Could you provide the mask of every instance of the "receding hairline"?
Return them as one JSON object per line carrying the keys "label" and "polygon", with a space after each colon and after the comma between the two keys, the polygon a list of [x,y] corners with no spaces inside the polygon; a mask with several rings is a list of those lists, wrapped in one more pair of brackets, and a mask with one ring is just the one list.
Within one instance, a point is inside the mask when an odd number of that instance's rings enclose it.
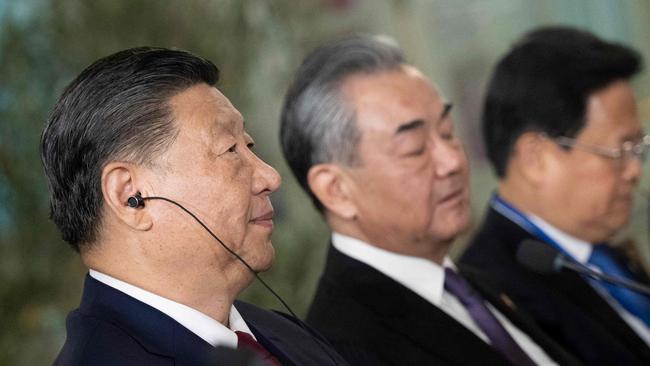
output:
{"label": "receding hairline", "polygon": [[[445,117],[451,105],[446,100],[439,90],[436,84],[431,81],[423,72],[413,65],[404,62],[389,68],[378,69],[369,71],[362,71],[350,74],[340,80],[338,85],[337,92],[342,100],[343,105],[349,109],[354,113],[355,117],[353,121],[359,129],[356,107],[358,100],[353,94],[352,90],[360,83],[364,83],[366,88],[373,83],[374,78],[381,77],[393,74],[400,74],[419,79],[428,85],[440,100],[444,110],[441,113],[441,117]],[[394,132],[396,135],[411,129],[420,127],[424,123],[424,119],[416,118],[409,120],[397,121],[398,127]]]}

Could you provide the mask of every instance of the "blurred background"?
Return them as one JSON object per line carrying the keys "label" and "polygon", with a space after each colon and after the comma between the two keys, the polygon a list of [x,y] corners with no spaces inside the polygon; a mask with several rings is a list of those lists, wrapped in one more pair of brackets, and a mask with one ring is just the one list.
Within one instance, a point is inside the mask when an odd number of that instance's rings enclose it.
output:
{"label": "blurred background", "polygon": [[[65,315],[78,305],[85,270],[75,252],[64,241],[48,217],[47,191],[38,153],[40,133],[49,111],[65,85],[93,60],[125,48],[142,45],[182,48],[212,60],[222,71],[220,87],[246,118],[248,131],[257,139],[257,152],[280,172],[285,182],[273,198],[277,214],[274,241],[278,258],[273,269],[262,276],[303,316],[316,286],[328,242],[328,230],[282,160],[278,139],[278,120],[284,92],[304,54],[320,43],[351,32],[387,33],[400,43],[410,61],[424,71],[456,105],[454,117],[471,159],[474,225],[479,223],[495,181],[485,158],[478,128],[482,97],[489,72],[497,59],[521,33],[542,24],[567,24],[587,29],[605,38],[625,43],[639,50],[650,64],[650,0],[216,0],[170,1],[140,0],[0,0],[0,365],[31,365],[50,364],[65,339]],[[627,241],[646,265],[650,262],[647,194],[649,185],[645,179],[637,199],[631,226],[619,239]],[[634,81],[643,120],[650,121],[650,72],[646,71]],[[281,307],[260,285],[254,284],[242,297],[259,305],[276,309]],[[455,256],[462,249],[466,238],[460,238],[454,249]]]}

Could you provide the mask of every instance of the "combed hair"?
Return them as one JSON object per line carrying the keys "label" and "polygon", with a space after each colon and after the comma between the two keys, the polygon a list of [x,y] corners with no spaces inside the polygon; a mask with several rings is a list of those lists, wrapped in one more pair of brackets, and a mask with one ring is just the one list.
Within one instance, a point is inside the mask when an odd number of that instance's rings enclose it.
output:
{"label": "combed hair", "polygon": [[309,53],[300,66],[286,95],[281,117],[280,140],[283,153],[294,175],[302,187],[309,195],[317,208],[322,211],[323,207],[311,191],[307,181],[307,173],[313,165],[329,162],[335,162],[350,166],[359,163],[356,149],[361,136],[356,123],[354,108],[347,103],[341,94],[340,87],[345,79],[355,74],[370,74],[395,69],[405,62],[402,52],[395,42],[385,37],[361,35],[354,35],[324,45]]}
{"label": "combed hair", "polygon": [[623,45],[604,41],[585,31],[567,27],[543,27],[524,35],[497,64],[488,85],[482,117],[482,132],[488,156],[498,177],[504,177],[514,144],[523,133],[534,131],[544,133],[551,137],[565,136],[574,138],[586,124],[586,106],[590,95],[618,80],[627,80],[640,71],[642,59],[637,52]]}
{"label": "combed hair", "polygon": [[103,166],[112,161],[125,161],[149,166],[155,158],[172,144],[179,131],[173,120],[173,113],[168,102],[171,97],[196,84],[205,83],[214,87],[220,76],[215,64],[184,51],[146,47],[141,47],[122,51],[98,60],[86,68],[64,90],[53,109],[42,134],[41,143],[41,158],[48,181],[50,200],[50,216],[61,232],[63,238],[78,252],[82,246],[95,242],[101,225],[101,212],[103,205],[101,178]]}

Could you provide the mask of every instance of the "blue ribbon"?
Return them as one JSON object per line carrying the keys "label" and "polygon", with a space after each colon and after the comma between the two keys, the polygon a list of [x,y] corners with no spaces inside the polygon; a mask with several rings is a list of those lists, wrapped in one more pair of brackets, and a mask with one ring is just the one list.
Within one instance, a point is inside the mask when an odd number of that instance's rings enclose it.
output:
{"label": "blue ribbon", "polygon": [[491,199],[490,204],[492,208],[510,220],[517,224],[532,235],[552,246],[573,260],[576,260],[568,253],[554,240],[549,236],[539,227],[533,222],[522,212],[507,202],[496,193],[494,193]]}

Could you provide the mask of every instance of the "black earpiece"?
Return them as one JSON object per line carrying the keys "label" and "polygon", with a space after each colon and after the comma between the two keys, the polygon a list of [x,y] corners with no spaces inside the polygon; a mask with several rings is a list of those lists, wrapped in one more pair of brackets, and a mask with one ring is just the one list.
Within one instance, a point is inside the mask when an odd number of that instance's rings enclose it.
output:
{"label": "black earpiece", "polygon": [[127,205],[132,208],[135,208],[144,207],[144,200],[142,197],[140,192],[137,192],[135,196],[130,196],[127,201]]}

